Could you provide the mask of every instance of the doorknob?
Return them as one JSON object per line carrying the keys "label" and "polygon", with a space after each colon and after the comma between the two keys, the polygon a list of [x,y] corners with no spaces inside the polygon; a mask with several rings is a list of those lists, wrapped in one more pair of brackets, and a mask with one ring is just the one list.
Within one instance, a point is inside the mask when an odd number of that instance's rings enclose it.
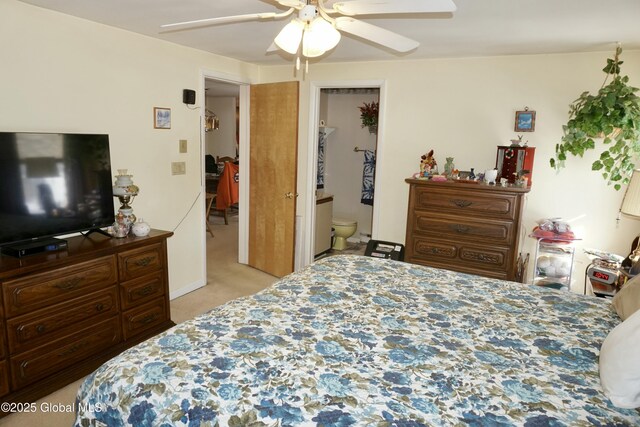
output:
{"label": "doorknob", "polygon": [[284,194],[285,198],[290,199],[292,199],[294,196],[292,192],[288,192]]}

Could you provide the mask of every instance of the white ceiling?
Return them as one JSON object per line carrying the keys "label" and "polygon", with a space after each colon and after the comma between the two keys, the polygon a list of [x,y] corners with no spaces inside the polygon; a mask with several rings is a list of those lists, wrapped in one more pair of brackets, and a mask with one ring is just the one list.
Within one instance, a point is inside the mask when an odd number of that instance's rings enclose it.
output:
{"label": "white ceiling", "polygon": [[239,85],[211,79],[205,79],[205,96],[220,97],[239,97]]}
{"label": "white ceiling", "polygon": [[[334,50],[313,61],[332,62],[483,56],[601,51],[613,51],[617,42],[621,42],[624,50],[640,49],[640,0],[453,0],[459,9],[453,14],[396,15],[392,19],[377,17],[363,20],[419,41],[421,45],[416,50],[403,55],[381,49],[370,43],[345,35]],[[161,32],[160,25],[169,23],[223,16],[286,10],[273,1],[267,0],[22,0],[23,2],[160,39],[248,62],[264,65],[283,65],[291,62],[293,57],[279,52],[267,54],[266,50],[279,31],[289,20],[249,22],[211,26],[181,31]]]}

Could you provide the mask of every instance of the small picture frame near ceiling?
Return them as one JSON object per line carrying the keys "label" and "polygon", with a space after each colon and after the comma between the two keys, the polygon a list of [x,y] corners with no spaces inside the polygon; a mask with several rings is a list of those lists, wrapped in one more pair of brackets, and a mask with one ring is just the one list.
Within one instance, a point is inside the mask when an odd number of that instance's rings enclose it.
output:
{"label": "small picture frame near ceiling", "polygon": [[535,120],[536,112],[525,107],[523,111],[516,111],[514,131],[517,132],[534,132],[535,128]]}
{"label": "small picture frame near ceiling", "polygon": [[171,108],[154,107],[154,129],[171,129]]}

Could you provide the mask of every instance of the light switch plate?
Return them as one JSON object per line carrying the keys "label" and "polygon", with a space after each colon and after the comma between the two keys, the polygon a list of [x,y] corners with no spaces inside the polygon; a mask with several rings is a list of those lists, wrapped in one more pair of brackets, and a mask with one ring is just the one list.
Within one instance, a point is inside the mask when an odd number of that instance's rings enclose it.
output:
{"label": "light switch plate", "polygon": [[172,161],[171,166],[172,175],[182,175],[186,174],[186,163],[184,162],[173,162]]}
{"label": "light switch plate", "polygon": [[179,139],[179,153],[187,153],[187,142],[189,142],[185,139],[181,139],[180,141]]}

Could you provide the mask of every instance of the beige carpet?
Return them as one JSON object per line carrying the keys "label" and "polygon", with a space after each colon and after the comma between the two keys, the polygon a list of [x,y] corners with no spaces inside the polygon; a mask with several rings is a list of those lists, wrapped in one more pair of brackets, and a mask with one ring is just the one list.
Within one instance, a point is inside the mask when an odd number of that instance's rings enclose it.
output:
{"label": "beige carpet", "polygon": [[315,257],[315,261],[330,256],[351,254],[349,255],[364,255],[366,248],[367,244],[360,242],[353,242],[347,241],[347,247],[343,250],[336,250],[332,249],[320,255]]}
{"label": "beige carpet", "polygon": [[[256,293],[275,282],[276,278],[246,266],[237,264],[237,250],[238,216],[229,215],[229,225],[225,225],[222,217],[212,216],[210,220],[215,237],[207,233],[207,285],[193,292],[171,301],[171,317],[174,322],[180,323],[208,310],[229,300]],[[0,420],[0,426],[33,427],[47,426],[52,427],[62,426],[67,427],[72,426],[75,419],[73,406],[77,389],[82,384],[79,380],[51,394],[36,402],[36,413],[12,414]],[[51,412],[44,412],[50,407]],[[55,410],[56,406],[62,410]]]}

